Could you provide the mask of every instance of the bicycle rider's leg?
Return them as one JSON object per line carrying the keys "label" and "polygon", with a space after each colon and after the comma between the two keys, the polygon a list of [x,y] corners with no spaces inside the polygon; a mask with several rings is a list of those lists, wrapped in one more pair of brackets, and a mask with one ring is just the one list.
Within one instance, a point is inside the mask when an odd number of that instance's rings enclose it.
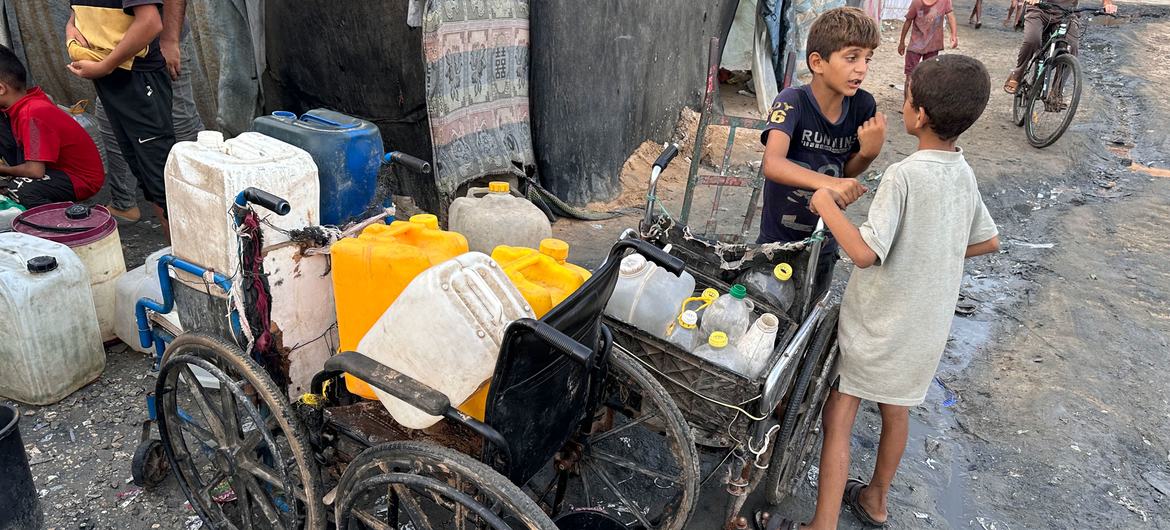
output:
{"label": "bicycle rider's leg", "polygon": [[1033,56],[1041,46],[1043,34],[1049,22],[1047,13],[1037,8],[1028,8],[1025,17],[1024,37],[1017,58],[1016,68],[1011,73],[1008,79],[1018,80],[1024,69]]}

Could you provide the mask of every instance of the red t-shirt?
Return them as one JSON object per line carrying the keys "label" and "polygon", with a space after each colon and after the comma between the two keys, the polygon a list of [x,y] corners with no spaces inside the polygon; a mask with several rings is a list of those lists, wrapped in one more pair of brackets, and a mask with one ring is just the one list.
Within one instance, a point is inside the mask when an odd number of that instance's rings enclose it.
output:
{"label": "red t-shirt", "polygon": [[70,177],[78,200],[85,200],[98,192],[104,181],[104,169],[99,152],[94,142],[82,126],[69,115],[53,104],[39,87],[33,87],[19,100],[6,110],[17,144],[22,148],[25,160],[43,162],[47,168],[61,171]]}

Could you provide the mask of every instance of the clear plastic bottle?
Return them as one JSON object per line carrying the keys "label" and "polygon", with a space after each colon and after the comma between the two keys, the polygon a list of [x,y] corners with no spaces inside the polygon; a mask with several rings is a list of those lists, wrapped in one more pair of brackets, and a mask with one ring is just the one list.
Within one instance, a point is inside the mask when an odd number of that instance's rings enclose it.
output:
{"label": "clear plastic bottle", "polygon": [[728,335],[721,331],[714,331],[710,336],[707,342],[694,351],[695,355],[719,366],[742,375],[746,375],[743,357],[735,347],[729,343]]}
{"label": "clear plastic bottle", "polygon": [[750,378],[755,378],[761,373],[775,348],[779,325],[779,319],[771,313],[765,313],[756,320],[741,340],[736,343],[737,348],[743,356],[745,369],[744,375]]}
{"label": "clear plastic bottle", "polygon": [[707,308],[703,316],[700,328],[700,340],[707,340],[715,332],[720,331],[726,334],[727,338],[733,344],[743,337],[751,323],[752,305],[746,298],[747,289],[742,285],[734,284],[729,293],[722,295]]}
{"label": "clear plastic bottle", "polygon": [[788,263],[781,263],[773,267],[767,266],[753,268],[739,278],[739,282],[747,287],[760,298],[786,313],[791,306],[795,297],[795,286],[792,281],[793,269]]}
{"label": "clear plastic bottle", "polygon": [[694,311],[689,309],[682,312],[677,319],[667,336],[667,340],[677,345],[689,353],[694,349],[696,340],[698,333],[698,314]]}

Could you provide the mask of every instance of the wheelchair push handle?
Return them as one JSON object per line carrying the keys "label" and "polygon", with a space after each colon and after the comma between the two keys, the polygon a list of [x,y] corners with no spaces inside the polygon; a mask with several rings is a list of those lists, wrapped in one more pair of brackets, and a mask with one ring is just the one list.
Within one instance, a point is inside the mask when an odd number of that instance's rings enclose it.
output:
{"label": "wheelchair push handle", "polygon": [[431,164],[426,161],[399,151],[392,151],[385,154],[383,159],[384,163],[391,165],[395,164],[404,166],[417,172],[427,174],[431,173]]}
{"label": "wheelchair push handle", "polygon": [[670,143],[655,161],[653,166],[660,168],[665,169],[677,155],[679,151],[679,146],[675,143]]}
{"label": "wheelchair push handle", "polygon": [[619,259],[626,249],[632,249],[643,256],[649,261],[654,263],[675,275],[680,275],[685,269],[685,263],[682,259],[672,255],[651,243],[638,238],[633,230],[629,228],[611,250],[611,256],[616,255]]}
{"label": "wheelchair push handle", "polygon": [[291,207],[288,201],[268,192],[252,187],[248,187],[238,195],[235,202],[237,206],[244,207],[248,204],[254,204],[269,210],[281,216],[287,215],[291,211]]}

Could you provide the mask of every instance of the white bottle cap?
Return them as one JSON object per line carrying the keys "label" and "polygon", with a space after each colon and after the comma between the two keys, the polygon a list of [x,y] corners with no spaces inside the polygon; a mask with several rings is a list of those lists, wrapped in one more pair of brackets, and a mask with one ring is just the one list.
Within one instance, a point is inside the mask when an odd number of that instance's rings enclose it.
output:
{"label": "white bottle cap", "polygon": [[224,137],[221,131],[206,130],[198,132],[197,137],[197,143],[200,145],[213,150],[224,150]]}
{"label": "white bottle cap", "polygon": [[645,257],[640,254],[635,253],[628,256],[623,259],[620,266],[620,275],[628,277],[633,276],[637,276],[647,269],[649,264]]}

